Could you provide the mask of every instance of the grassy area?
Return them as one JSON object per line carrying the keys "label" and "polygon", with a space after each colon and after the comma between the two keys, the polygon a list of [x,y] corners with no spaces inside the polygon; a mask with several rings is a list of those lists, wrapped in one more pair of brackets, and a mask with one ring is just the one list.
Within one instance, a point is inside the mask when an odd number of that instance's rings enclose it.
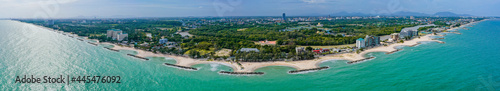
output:
{"label": "grassy area", "polygon": [[231,52],[233,51],[230,49],[222,49],[218,51],[217,51],[215,55],[218,56],[228,56],[229,57]]}
{"label": "grassy area", "polygon": [[[311,46],[309,47],[315,48],[338,48],[349,47],[353,47],[357,45],[355,44],[348,44],[346,45],[339,45],[325,46]],[[307,47],[309,46],[298,46],[301,47]]]}
{"label": "grassy area", "polygon": [[91,34],[88,36],[97,36],[98,37],[103,35],[101,34]]}
{"label": "grassy area", "polygon": [[241,29],[237,29],[237,31],[244,31],[249,28],[243,28]]}
{"label": "grassy area", "polygon": [[[199,54],[207,54],[214,51],[213,50],[211,47],[211,50],[205,50],[197,49],[193,49],[191,50],[195,50],[199,52],[201,53]],[[192,51],[190,50],[188,51],[187,51],[183,54],[188,55],[190,55],[188,54]]]}

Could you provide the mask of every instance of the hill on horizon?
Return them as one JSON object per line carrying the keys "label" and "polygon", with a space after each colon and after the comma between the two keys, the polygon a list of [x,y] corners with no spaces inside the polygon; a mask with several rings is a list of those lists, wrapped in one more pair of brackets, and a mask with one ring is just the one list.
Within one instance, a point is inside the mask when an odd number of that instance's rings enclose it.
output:
{"label": "hill on horizon", "polygon": [[357,12],[352,12],[343,11],[335,13],[329,15],[332,16],[442,16],[451,17],[468,16],[473,16],[475,15],[465,14],[458,14],[451,12],[437,12],[434,14],[429,14],[417,12],[403,11],[401,11],[389,14],[378,14],[380,15],[374,14],[369,14]]}

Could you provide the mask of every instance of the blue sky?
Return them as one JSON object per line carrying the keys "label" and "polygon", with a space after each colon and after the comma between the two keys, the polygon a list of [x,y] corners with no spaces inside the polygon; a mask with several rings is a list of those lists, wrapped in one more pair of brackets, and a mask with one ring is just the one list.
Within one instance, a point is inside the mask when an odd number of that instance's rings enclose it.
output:
{"label": "blue sky", "polygon": [[115,17],[172,17],[195,16],[280,16],[282,12],[290,16],[315,15],[326,15],[342,11],[351,12],[359,12],[373,14],[388,14],[400,11],[405,11],[418,12],[430,14],[443,11],[448,11],[461,14],[470,14],[480,16],[500,16],[500,0],[0,0],[0,18],[71,18],[80,16]]}

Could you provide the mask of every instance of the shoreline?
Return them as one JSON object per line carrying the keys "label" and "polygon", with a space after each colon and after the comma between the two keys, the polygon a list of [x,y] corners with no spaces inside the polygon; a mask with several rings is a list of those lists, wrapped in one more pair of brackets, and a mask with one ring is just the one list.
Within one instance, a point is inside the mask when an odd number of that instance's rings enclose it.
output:
{"label": "shoreline", "polygon": [[[411,40],[408,40],[403,43],[397,43],[386,46],[381,46],[369,49],[362,52],[358,54],[356,53],[349,53],[333,55],[328,56],[324,56],[314,59],[309,60],[291,61],[286,61],[264,62],[240,62],[241,66],[236,63],[221,61],[206,61],[184,57],[177,56],[164,54],[157,54],[150,52],[133,48],[127,47],[126,48],[119,46],[121,47],[115,48],[119,50],[125,49],[123,50],[132,50],[138,52],[138,56],[149,57],[162,57],[173,58],[177,62],[176,65],[191,67],[192,65],[201,64],[208,64],[213,63],[220,64],[228,66],[232,68],[234,72],[255,72],[257,69],[270,66],[284,66],[293,68],[296,70],[301,70],[308,69],[319,68],[319,64],[327,61],[336,60],[346,60],[350,62],[357,61],[361,62],[368,57],[364,57],[364,55],[373,52],[384,52],[386,53],[398,51],[397,46],[408,46],[412,47],[420,44],[420,42],[432,42],[445,43],[443,42],[432,38],[429,36],[436,36],[438,35],[428,34],[419,38],[415,38]],[[458,29],[469,25],[487,20],[487,19],[484,20],[470,23],[453,28],[447,30],[447,31],[452,30]],[[116,47],[117,45],[109,43],[103,43],[106,44],[110,44]],[[242,67],[245,69],[240,69]]]}
{"label": "shoreline", "polygon": [[416,38],[412,40],[406,41],[404,43],[400,43],[392,44],[388,46],[381,46],[369,49],[362,52],[358,54],[356,53],[349,53],[325,56],[310,60],[290,61],[285,61],[263,62],[240,62],[241,66],[234,62],[216,61],[204,61],[199,59],[195,59],[187,57],[156,53],[154,53],[147,51],[133,48],[129,47],[119,46],[121,45],[114,44],[107,42],[103,42],[99,44],[114,45],[111,49],[118,50],[131,50],[137,52],[137,56],[146,57],[162,57],[171,58],[176,61],[176,65],[190,67],[197,64],[210,64],[214,63],[228,66],[232,68],[234,72],[255,72],[257,69],[270,66],[285,66],[293,68],[296,70],[302,70],[306,69],[319,68],[319,64],[323,63],[324,61],[337,60],[346,60],[350,62],[357,61],[361,62],[365,59],[364,55],[368,53],[375,52],[390,52],[398,50],[394,47],[399,46],[412,46],[420,44],[419,42],[431,41],[432,42],[443,42],[438,40],[433,40],[428,36],[435,36],[433,35],[429,34],[420,38]]}
{"label": "shoreline", "polygon": [[[263,62],[240,62],[241,66],[235,62],[217,61],[206,61],[198,59],[195,59],[187,57],[178,56],[151,52],[130,47],[125,47],[107,42],[96,41],[96,44],[100,44],[113,45],[110,49],[119,50],[131,50],[137,52],[136,56],[145,57],[160,57],[171,58],[177,61],[175,65],[189,67],[199,64],[219,64],[231,67],[233,72],[255,72],[257,69],[270,66],[285,66],[293,68],[296,70],[305,70],[309,69],[320,68],[319,64],[327,61],[338,60],[345,60],[356,63],[364,61],[367,57],[363,56],[367,54],[373,52],[386,52],[384,53],[394,52],[398,50],[396,47],[401,46],[410,46],[410,47],[418,45],[422,42],[428,42],[428,41],[432,42],[445,43],[443,42],[432,38],[429,36],[438,36],[440,35],[427,34],[419,38],[415,38],[411,40],[408,40],[403,43],[399,43],[391,44],[387,46],[380,46],[369,49],[364,51],[360,53],[352,53],[338,54],[323,56],[313,59],[309,60],[291,61],[285,61]],[[34,24],[22,22],[20,21],[10,20],[22,23],[29,24],[36,26],[53,31],[57,33],[70,34],[62,31],[52,29],[42,26]],[[484,19],[484,20],[473,22],[449,29],[446,30],[446,31],[458,29],[464,27],[480,22],[485,21],[490,19]],[[88,37],[82,37],[86,40],[96,40],[94,39],[88,39]],[[81,37],[73,34],[76,37]]]}
{"label": "shoreline", "polygon": [[110,49],[119,50],[128,50],[135,51],[137,52],[136,56],[145,57],[160,57],[171,58],[175,60],[176,62],[175,66],[176,65],[190,67],[193,65],[200,64],[204,64],[215,63],[223,65],[229,66],[235,70],[233,71],[237,71],[237,69],[240,66],[235,63],[218,61],[202,61],[202,60],[185,57],[172,55],[157,53],[155,53],[143,50],[133,48],[129,47],[125,47],[107,42],[102,42],[98,44],[112,45],[113,47]]}

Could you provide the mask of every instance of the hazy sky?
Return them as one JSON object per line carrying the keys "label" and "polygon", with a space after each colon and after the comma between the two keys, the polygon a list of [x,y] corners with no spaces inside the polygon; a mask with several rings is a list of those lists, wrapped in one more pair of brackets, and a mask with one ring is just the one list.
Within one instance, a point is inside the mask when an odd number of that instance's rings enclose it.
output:
{"label": "hazy sky", "polygon": [[351,12],[360,12],[372,14],[386,14],[401,11],[410,11],[431,14],[442,11],[448,11],[461,14],[470,14],[480,16],[500,16],[500,0],[0,0],[0,18],[72,18],[80,16],[90,17],[94,16],[101,17],[167,17],[190,16],[279,16],[285,12],[289,16],[312,15],[326,15],[342,11]]}

